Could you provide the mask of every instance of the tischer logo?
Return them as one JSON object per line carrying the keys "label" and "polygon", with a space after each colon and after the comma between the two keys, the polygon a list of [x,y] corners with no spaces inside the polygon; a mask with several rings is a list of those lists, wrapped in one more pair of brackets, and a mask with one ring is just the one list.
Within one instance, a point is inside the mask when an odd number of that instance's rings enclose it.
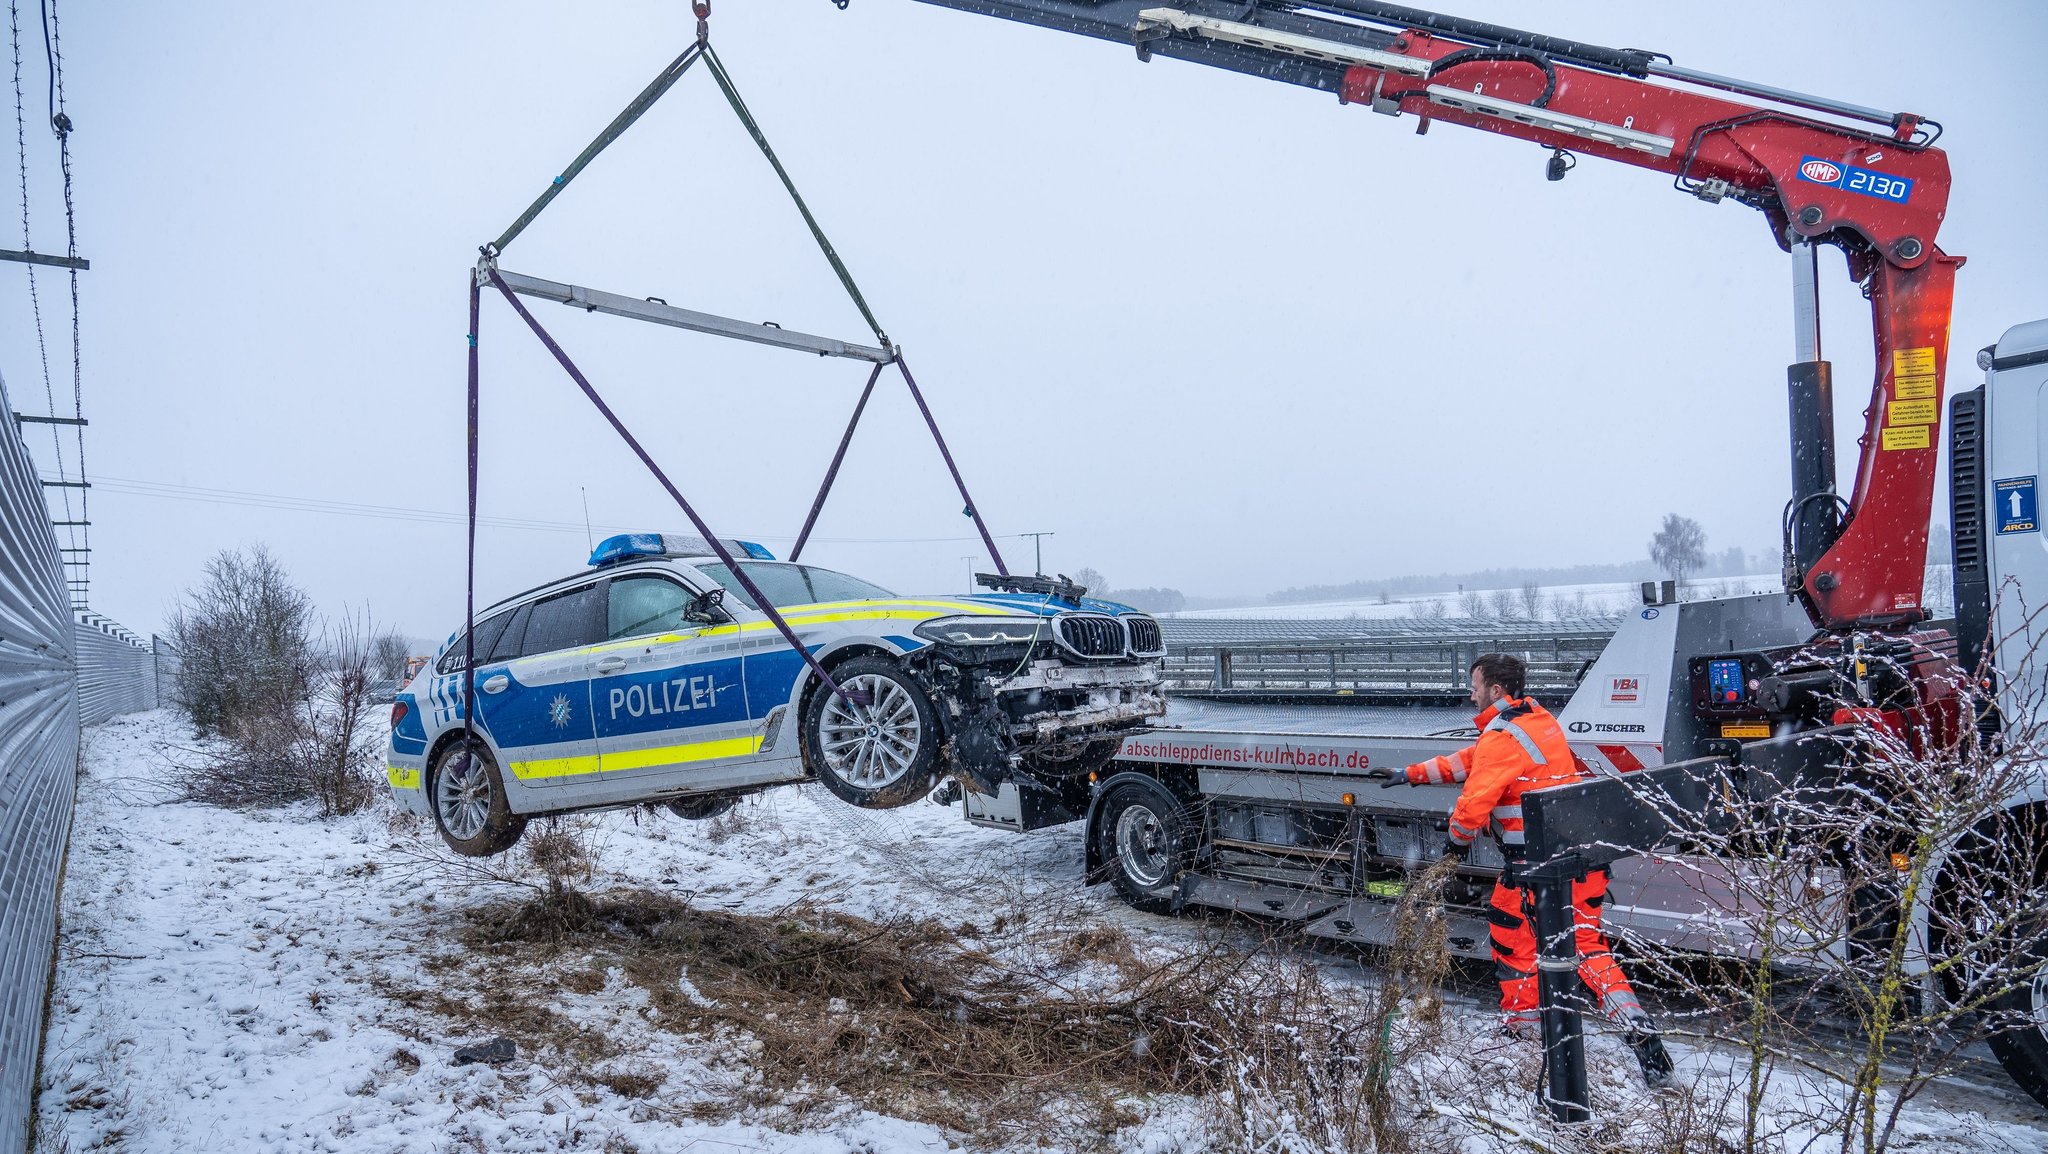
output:
{"label": "tischer logo", "polygon": [[1838,166],[1822,159],[1808,159],[1801,165],[1800,173],[1806,180],[1827,184],[1837,184],[1841,179],[1843,170]]}
{"label": "tischer logo", "polygon": [[1591,731],[1593,727],[1591,723],[1584,721],[1574,721],[1569,724],[1568,730],[1573,733],[1586,733]]}

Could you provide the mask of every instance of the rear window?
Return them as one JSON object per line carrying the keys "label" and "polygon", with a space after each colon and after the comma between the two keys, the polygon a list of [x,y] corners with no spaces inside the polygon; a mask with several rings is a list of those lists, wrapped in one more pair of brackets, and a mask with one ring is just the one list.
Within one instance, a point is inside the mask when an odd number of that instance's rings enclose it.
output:
{"label": "rear window", "polygon": [[[871,583],[828,569],[782,563],[748,563],[741,566],[742,570],[761,590],[776,608],[827,602],[893,598],[893,593]],[[735,600],[757,611],[761,608],[739,583],[729,568],[721,563],[698,565],[700,570],[721,584]]]}
{"label": "rear window", "polygon": [[489,663],[505,662],[520,657],[520,646],[531,611],[531,605],[522,605],[510,614],[508,624],[491,645],[487,656],[482,655],[484,651],[479,650],[480,660]]}
{"label": "rear window", "polygon": [[594,584],[533,603],[520,646],[520,656],[532,656],[594,644],[603,639],[604,625],[604,607],[600,587]]}
{"label": "rear window", "polygon": [[[479,663],[488,663],[491,659],[492,648],[502,634],[513,615],[512,611],[505,611],[478,622],[476,628],[476,655]],[[438,673],[453,673],[462,669],[467,650],[465,638],[459,636],[451,647],[436,665]]]}

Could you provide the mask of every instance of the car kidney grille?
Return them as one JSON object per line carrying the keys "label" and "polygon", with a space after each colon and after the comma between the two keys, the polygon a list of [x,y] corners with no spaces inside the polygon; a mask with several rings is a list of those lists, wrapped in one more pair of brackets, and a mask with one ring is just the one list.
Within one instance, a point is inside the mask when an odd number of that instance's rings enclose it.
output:
{"label": "car kidney grille", "polygon": [[1131,617],[1126,619],[1126,624],[1129,630],[1131,651],[1140,654],[1154,654],[1163,652],[1164,648],[1162,631],[1157,621],[1147,617]]}
{"label": "car kidney grille", "polygon": [[1122,656],[1126,650],[1123,626],[1115,618],[1088,616],[1067,616],[1060,619],[1059,626],[1062,640],[1070,649],[1084,657],[1101,658]]}

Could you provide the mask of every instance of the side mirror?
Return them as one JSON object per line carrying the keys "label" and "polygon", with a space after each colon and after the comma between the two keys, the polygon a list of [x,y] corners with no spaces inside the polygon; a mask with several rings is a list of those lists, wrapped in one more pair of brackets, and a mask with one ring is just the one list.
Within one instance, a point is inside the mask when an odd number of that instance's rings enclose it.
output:
{"label": "side mirror", "polygon": [[686,608],[684,615],[687,620],[710,624],[720,623],[728,618],[722,607],[726,592],[723,587],[715,587],[694,596]]}

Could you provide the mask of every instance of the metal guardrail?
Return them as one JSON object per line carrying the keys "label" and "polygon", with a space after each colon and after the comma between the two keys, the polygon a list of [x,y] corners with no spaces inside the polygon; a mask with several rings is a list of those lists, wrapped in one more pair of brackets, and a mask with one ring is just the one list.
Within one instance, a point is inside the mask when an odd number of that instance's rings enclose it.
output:
{"label": "metal guardrail", "polygon": [[1461,617],[1427,618],[1405,617],[1365,618],[1218,617],[1166,616],[1159,618],[1168,646],[1386,639],[1407,638],[1434,641],[1456,639],[1500,640],[1525,638],[1546,639],[1559,636],[1612,636],[1622,619],[1616,616],[1590,616],[1548,621]]}
{"label": "metal guardrail", "polygon": [[[159,671],[165,659],[139,637],[109,619],[85,611],[74,617],[66,577],[39,476],[14,420],[0,421],[0,1154],[25,1150],[56,929],[58,888],[67,846],[77,781],[80,726],[159,704]],[[14,411],[0,380],[0,415]]]}
{"label": "metal guardrail", "polygon": [[90,726],[122,714],[155,708],[161,703],[156,654],[141,639],[115,623],[96,614],[81,613],[74,625],[80,724]]}
{"label": "metal guardrail", "polygon": [[[0,1152],[25,1148],[56,921],[57,884],[68,838],[77,769],[79,723],[74,626],[63,568],[38,475],[13,420],[0,427]],[[0,413],[14,411],[0,382]]]}
{"label": "metal guardrail", "polygon": [[1529,664],[1529,691],[1545,698],[1568,696],[1611,637],[1613,630],[1564,627],[1542,632],[1475,632],[1439,637],[1402,636],[1301,641],[1244,641],[1225,644],[1170,644],[1161,671],[1168,692],[1182,696],[1258,700],[1347,700],[1362,703],[1449,702],[1468,696],[1470,664],[1481,654],[1498,651],[1520,657]]}

